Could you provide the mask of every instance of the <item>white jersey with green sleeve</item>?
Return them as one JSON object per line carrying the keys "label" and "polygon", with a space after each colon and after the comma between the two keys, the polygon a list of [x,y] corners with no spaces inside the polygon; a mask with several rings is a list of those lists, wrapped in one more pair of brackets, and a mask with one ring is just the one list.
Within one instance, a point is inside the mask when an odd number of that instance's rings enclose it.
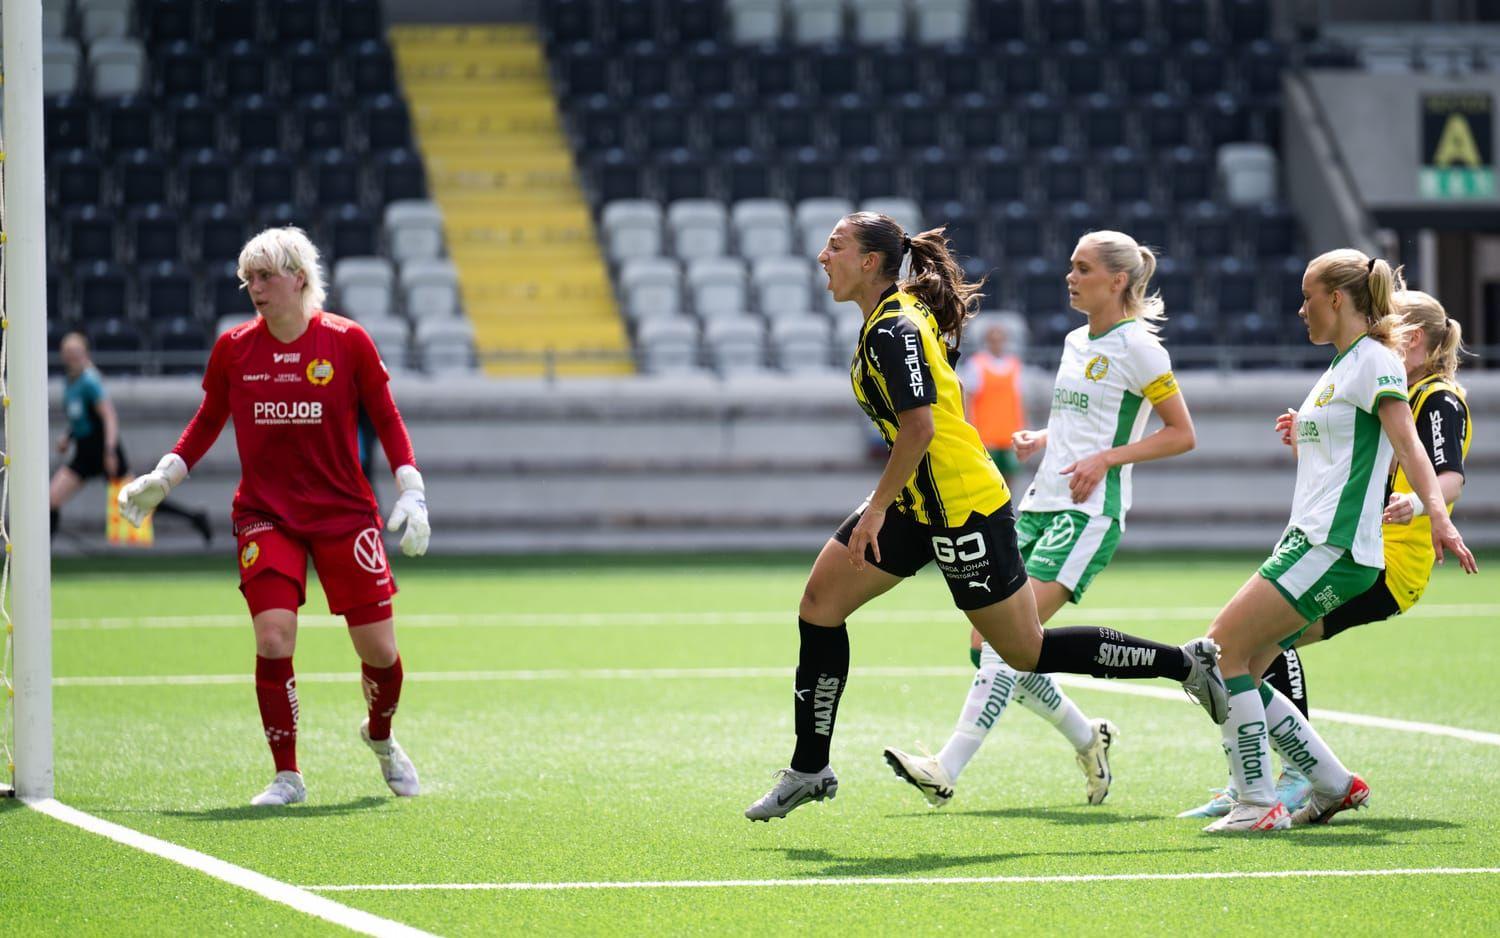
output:
{"label": "white jersey with green sleeve", "polygon": [[1069,476],[1060,475],[1061,470],[1079,459],[1141,439],[1152,406],[1179,392],[1168,354],[1159,339],[1139,319],[1127,318],[1098,336],[1091,336],[1086,325],[1067,334],[1054,388],[1043,460],[1020,506],[1021,511],[1051,511],[1072,510],[1113,518],[1123,524],[1131,502],[1131,465],[1111,468],[1086,501],[1074,504],[1069,489]]}
{"label": "white jersey with green sleeve", "polygon": [[1299,528],[1313,545],[1326,543],[1347,549],[1357,564],[1377,568],[1384,567],[1381,522],[1385,483],[1393,452],[1376,412],[1381,398],[1407,399],[1404,362],[1393,352],[1369,336],[1362,336],[1332,361],[1298,410],[1296,432],[1298,462],[1294,501],[1288,528]]}

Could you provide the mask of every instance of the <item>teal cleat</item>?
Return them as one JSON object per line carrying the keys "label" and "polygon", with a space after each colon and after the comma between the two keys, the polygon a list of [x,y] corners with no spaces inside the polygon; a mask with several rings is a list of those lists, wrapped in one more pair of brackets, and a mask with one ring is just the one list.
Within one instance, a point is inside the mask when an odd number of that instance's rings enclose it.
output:
{"label": "teal cleat", "polygon": [[1178,814],[1178,818],[1220,818],[1228,814],[1236,804],[1234,797],[1227,789],[1212,789],[1213,797],[1206,803],[1195,808],[1186,810]]}
{"label": "teal cleat", "polygon": [[1312,782],[1295,767],[1285,767],[1276,784],[1276,794],[1289,813],[1294,813],[1305,804],[1311,796],[1313,789]]}

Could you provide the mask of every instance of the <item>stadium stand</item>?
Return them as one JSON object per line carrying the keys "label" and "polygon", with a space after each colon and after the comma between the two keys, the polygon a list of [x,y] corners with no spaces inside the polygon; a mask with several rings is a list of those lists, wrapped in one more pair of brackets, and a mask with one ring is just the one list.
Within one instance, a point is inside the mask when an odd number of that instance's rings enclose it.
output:
{"label": "stadium stand", "polygon": [[[376,0],[224,0],[211,4],[173,0],[48,0],[44,80],[48,165],[49,283],[57,287],[48,319],[54,333],[81,327],[96,339],[98,358],[110,371],[189,372],[201,369],[209,344],[226,321],[242,321],[254,313],[232,272],[238,250],[259,224],[297,224],[318,242],[335,286],[329,308],[366,318],[391,360],[422,366],[421,348],[407,346],[407,317],[426,317],[431,302],[446,316],[461,315],[455,287],[398,290],[394,273],[382,281],[359,280],[357,298],[342,295],[338,272],[358,258],[375,265],[430,263],[443,254],[443,218],[427,199],[424,164],[413,148],[411,125]],[[436,344],[444,371],[460,365],[459,338],[452,331]]]}

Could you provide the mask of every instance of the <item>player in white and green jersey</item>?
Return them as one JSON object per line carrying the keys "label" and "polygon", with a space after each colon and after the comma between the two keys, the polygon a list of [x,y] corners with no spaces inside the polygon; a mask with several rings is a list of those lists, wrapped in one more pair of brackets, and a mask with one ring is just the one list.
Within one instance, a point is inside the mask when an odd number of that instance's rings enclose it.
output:
{"label": "player in white and green jersey", "polygon": [[[1119,541],[1131,500],[1131,464],[1171,456],[1192,449],[1195,439],[1190,414],[1176,383],[1168,353],[1153,330],[1163,313],[1160,297],[1145,295],[1155,264],[1154,254],[1125,234],[1104,231],[1087,234],[1074,249],[1067,281],[1070,303],[1089,320],[1066,337],[1046,430],[1015,433],[1017,456],[1024,458],[1045,447],[1043,462],[1021,504],[1016,534],[1043,624],[1068,602],[1078,603],[1093,578],[1108,564]],[[976,676],[953,734],[937,756],[919,756],[888,748],[885,757],[897,775],[917,787],[932,805],[940,807],[950,799],[957,779],[1013,698],[1058,728],[1074,748],[1090,804],[1103,803],[1112,780],[1107,753],[1118,731],[1107,719],[1089,720],[1048,674],[1016,672],[975,635]],[[1149,436],[1143,434],[1153,408],[1165,425]]]}
{"label": "player in white and green jersey", "polygon": [[[1237,804],[1205,830],[1216,832],[1268,831],[1303,823],[1325,823],[1337,812],[1362,806],[1370,796],[1367,783],[1347,769],[1292,703],[1256,677],[1314,621],[1368,590],[1384,565],[1381,526],[1385,477],[1393,454],[1432,517],[1432,540],[1436,556],[1453,551],[1466,571],[1475,572],[1474,560],[1448,515],[1432,465],[1419,439],[1407,401],[1404,362],[1387,346],[1397,344],[1402,327],[1392,302],[1401,278],[1386,262],[1346,248],[1321,255],[1310,263],[1303,279],[1304,304],[1299,312],[1313,344],[1333,344],[1337,354],[1296,412],[1297,478],[1290,522],[1271,556],[1218,615],[1208,633],[1223,650],[1219,666],[1229,692],[1228,719],[1220,728]],[[1272,788],[1271,748],[1310,779],[1314,791],[1306,804],[1290,816]]]}

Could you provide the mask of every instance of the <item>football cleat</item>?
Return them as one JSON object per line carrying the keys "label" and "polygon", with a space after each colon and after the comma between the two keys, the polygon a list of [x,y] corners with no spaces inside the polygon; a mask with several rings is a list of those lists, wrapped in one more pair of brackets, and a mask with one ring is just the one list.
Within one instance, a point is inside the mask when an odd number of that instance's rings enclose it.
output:
{"label": "football cleat", "polygon": [[1366,804],[1370,795],[1369,785],[1357,774],[1352,776],[1348,790],[1341,796],[1325,795],[1314,790],[1311,794],[1306,804],[1293,814],[1291,820],[1294,825],[1319,824],[1327,824],[1334,815],[1345,810],[1357,810]]}
{"label": "football cleat", "polygon": [[1205,708],[1214,722],[1221,725],[1227,720],[1228,693],[1218,665],[1219,649],[1216,643],[1211,639],[1204,637],[1186,643],[1182,649],[1189,659],[1191,670],[1188,678],[1181,683],[1189,697]]}
{"label": "football cleat", "polygon": [[1265,832],[1288,829],[1291,825],[1291,819],[1284,805],[1278,802],[1270,806],[1236,802],[1228,813],[1203,829],[1207,833],[1240,833]]}
{"label": "football cleat", "polygon": [[1109,762],[1109,751],[1113,741],[1118,736],[1118,729],[1107,719],[1097,719],[1091,722],[1093,733],[1090,743],[1076,754],[1077,763],[1086,778],[1086,799],[1090,805],[1098,805],[1103,803],[1109,792],[1112,779]]}
{"label": "football cleat", "polygon": [[816,773],[802,773],[789,768],[780,770],[773,776],[777,782],[768,793],[745,809],[744,816],[753,821],[768,821],[773,818],[784,817],[796,808],[810,801],[830,800],[835,797],[839,782],[829,766]]}
{"label": "football cleat", "polygon": [[1306,804],[1313,791],[1312,782],[1296,768],[1285,766],[1276,784],[1276,793],[1278,798],[1290,813],[1294,814]]}
{"label": "football cleat", "polygon": [[359,730],[360,738],[376,755],[384,779],[391,791],[397,795],[406,797],[415,796],[420,793],[420,785],[417,773],[412,762],[395,739],[393,734],[385,740],[372,740],[369,735],[368,718],[361,723]]}
{"label": "football cleat", "polygon": [[888,748],[884,750],[884,759],[897,776],[919,790],[933,808],[940,808],[950,801],[954,793],[955,783],[937,758],[930,755],[916,756],[894,748]]}
{"label": "football cleat", "polygon": [[1183,811],[1176,816],[1180,818],[1219,818],[1227,815],[1236,803],[1232,794],[1226,789],[1211,789],[1213,797],[1203,805]]}
{"label": "football cleat", "polygon": [[254,806],[279,806],[300,803],[306,801],[306,789],[300,772],[290,771],[279,771],[270,784],[260,793],[251,799],[250,804]]}

